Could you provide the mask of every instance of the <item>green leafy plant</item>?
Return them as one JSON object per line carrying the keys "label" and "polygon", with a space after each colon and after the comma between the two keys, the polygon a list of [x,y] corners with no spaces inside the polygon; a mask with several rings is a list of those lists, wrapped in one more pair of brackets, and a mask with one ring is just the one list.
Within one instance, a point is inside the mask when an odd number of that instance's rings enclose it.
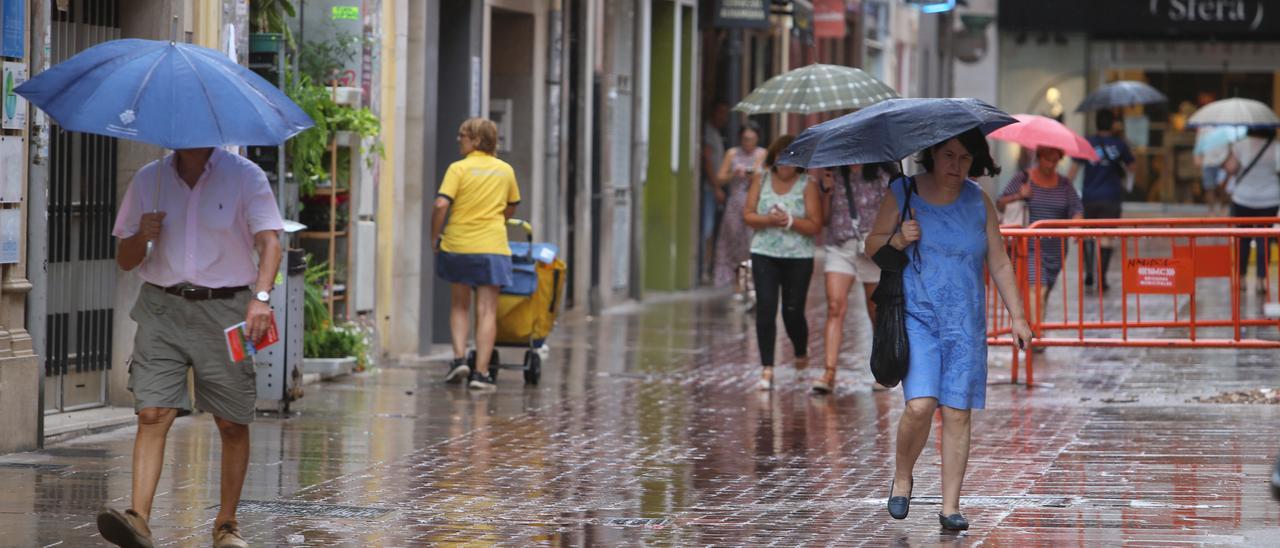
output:
{"label": "green leafy plant", "polygon": [[356,357],[361,367],[365,366],[364,360],[366,352],[366,344],[363,336],[358,330],[347,327],[336,327],[327,329],[304,333],[304,357],[311,358],[337,358]]}
{"label": "green leafy plant", "polygon": [[[316,187],[329,179],[329,143],[336,131],[351,131],[361,139],[376,137],[380,134],[380,120],[367,108],[354,108],[334,102],[331,89],[314,84],[310,77],[304,74],[290,73],[287,83],[287,93],[315,122],[315,126],[304,131],[292,138],[287,145],[291,168],[302,196],[314,195]],[[376,140],[371,149],[381,155],[382,143]],[[339,175],[345,182],[350,176]],[[339,157],[339,166],[345,165]]]}
{"label": "green leafy plant", "polygon": [[330,92],[324,88],[316,85],[307,76],[289,72],[286,84],[286,91],[290,98],[315,122],[314,126],[300,133],[289,140],[286,146],[292,172],[299,185],[300,195],[307,196],[313,194],[318,181],[327,179],[329,175],[324,161],[332,131],[328,123],[329,113],[338,107],[333,101]]}
{"label": "green leafy plant", "polygon": [[336,78],[341,75],[342,69],[354,60],[365,40],[360,36],[345,32],[335,32],[332,39],[321,41],[307,41],[303,43],[298,54],[298,64],[300,72],[308,76],[315,82],[329,83]]}
{"label": "green leafy plant", "polygon": [[295,47],[293,36],[286,19],[298,16],[292,0],[255,0],[250,3],[250,32],[257,33],[278,33],[283,35],[290,49]]}
{"label": "green leafy plant", "polygon": [[330,319],[325,294],[325,284],[328,273],[328,267],[327,263],[310,264],[312,256],[307,256],[308,267],[304,273],[304,328],[305,332],[324,330],[330,327]]}

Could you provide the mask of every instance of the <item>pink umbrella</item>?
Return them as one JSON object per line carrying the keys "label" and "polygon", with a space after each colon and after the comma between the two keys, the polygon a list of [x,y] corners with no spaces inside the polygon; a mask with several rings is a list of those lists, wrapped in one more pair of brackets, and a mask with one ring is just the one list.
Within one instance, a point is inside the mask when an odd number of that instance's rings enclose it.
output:
{"label": "pink umbrella", "polygon": [[1089,142],[1058,121],[1043,116],[1026,114],[1013,115],[1019,122],[998,129],[989,134],[990,138],[1016,143],[1028,148],[1052,147],[1063,150],[1066,155],[1090,161],[1098,161],[1098,156]]}

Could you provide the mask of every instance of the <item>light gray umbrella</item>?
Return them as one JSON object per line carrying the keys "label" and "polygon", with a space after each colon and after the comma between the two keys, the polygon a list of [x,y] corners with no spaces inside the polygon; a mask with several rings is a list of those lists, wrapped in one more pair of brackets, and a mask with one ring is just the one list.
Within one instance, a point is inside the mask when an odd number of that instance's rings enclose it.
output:
{"label": "light gray umbrella", "polygon": [[1086,112],[1135,105],[1167,102],[1167,97],[1151,86],[1143,82],[1126,80],[1108,83],[1088,95],[1076,108],[1076,112]]}
{"label": "light gray umbrella", "polygon": [[884,100],[900,97],[892,88],[857,68],[825,64],[813,64],[773,77],[757,88],[733,109],[750,114],[771,113],[809,114],[830,111],[860,109]]}
{"label": "light gray umbrella", "polygon": [[1188,120],[1187,125],[1192,127],[1203,126],[1219,126],[1224,125],[1258,127],[1280,127],[1280,120],[1272,109],[1264,103],[1255,100],[1242,98],[1230,98],[1212,102],[1198,109]]}

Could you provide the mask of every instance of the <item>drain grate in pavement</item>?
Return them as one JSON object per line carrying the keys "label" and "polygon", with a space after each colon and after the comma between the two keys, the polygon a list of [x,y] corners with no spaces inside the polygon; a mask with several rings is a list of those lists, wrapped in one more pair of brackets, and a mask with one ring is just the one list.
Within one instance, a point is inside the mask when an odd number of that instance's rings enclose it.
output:
{"label": "drain grate in pavement", "polygon": [[[1015,508],[1044,507],[1057,508],[1064,508],[1072,506],[1078,502],[1074,497],[1058,496],[1045,496],[1024,495],[1020,496],[969,496],[961,497],[961,506]],[[942,505],[941,496],[913,496],[911,500],[912,504],[935,505]],[[878,504],[883,504],[883,498],[875,499]]]}
{"label": "drain grate in pavement", "polygon": [[672,521],[666,518],[607,518],[602,520],[602,525],[613,527],[628,527],[651,528],[663,528],[671,525]]}
{"label": "drain grate in pavement", "polygon": [[300,502],[274,501],[261,501],[247,500],[240,503],[238,509],[243,512],[260,513],[281,516],[299,516],[323,518],[350,519],[375,519],[391,513],[394,509],[374,507],[365,507],[334,505]]}
{"label": "drain grate in pavement", "polygon": [[51,456],[71,458],[105,458],[109,456],[109,450],[104,448],[59,447],[47,448],[38,452]]}
{"label": "drain grate in pavement", "polygon": [[13,462],[0,462],[0,468],[32,469],[44,471],[58,471],[63,470],[69,467],[69,465],[63,464],[35,463]]}

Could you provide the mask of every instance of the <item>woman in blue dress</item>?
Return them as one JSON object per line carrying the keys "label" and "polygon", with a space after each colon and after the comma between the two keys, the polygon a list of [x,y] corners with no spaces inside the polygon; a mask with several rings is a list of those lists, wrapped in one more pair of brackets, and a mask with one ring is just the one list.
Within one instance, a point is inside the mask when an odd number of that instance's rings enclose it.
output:
{"label": "woman in blue dress", "polygon": [[[987,364],[984,268],[990,270],[997,288],[1012,317],[1014,334],[1024,345],[1032,335],[1024,316],[1013,269],[1004,247],[992,201],[970,177],[991,176],[999,173],[982,132],[973,129],[922,151],[918,160],[926,172],[910,178],[899,178],[891,184],[866,245],[869,255],[888,245],[906,251],[911,260],[903,275],[907,331],[910,348],[910,363],[902,385],[907,406],[898,425],[895,474],[888,503],[890,514],[897,519],[906,518],[913,484],[912,470],[928,438],[934,411],[941,406],[943,425],[942,456],[942,511],[938,517],[944,529],[965,530],[969,524],[959,512],[959,498],[969,452],[971,410],[984,408]],[[908,192],[913,192],[910,202],[911,218],[902,223],[899,208]]]}

